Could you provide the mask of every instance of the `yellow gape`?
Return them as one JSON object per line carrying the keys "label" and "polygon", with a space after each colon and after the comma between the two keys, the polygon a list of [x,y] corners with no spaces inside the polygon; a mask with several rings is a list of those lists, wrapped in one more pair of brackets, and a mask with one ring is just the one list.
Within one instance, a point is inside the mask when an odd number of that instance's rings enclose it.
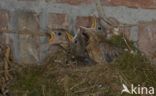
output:
{"label": "yellow gape", "polygon": [[68,32],[66,32],[66,34],[68,42],[71,42],[69,43],[73,42],[73,38],[75,38]]}
{"label": "yellow gape", "polygon": [[49,41],[49,44],[51,44],[55,38],[55,34],[56,33],[52,32],[50,33],[50,37],[48,41]]}
{"label": "yellow gape", "polygon": [[93,18],[91,28],[96,28],[96,24],[97,26],[96,22],[97,24],[96,17],[94,17],[94,20]]}

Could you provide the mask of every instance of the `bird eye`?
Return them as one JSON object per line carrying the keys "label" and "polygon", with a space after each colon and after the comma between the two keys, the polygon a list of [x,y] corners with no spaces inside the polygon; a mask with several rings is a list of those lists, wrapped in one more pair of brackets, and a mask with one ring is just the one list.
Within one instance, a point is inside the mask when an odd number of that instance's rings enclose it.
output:
{"label": "bird eye", "polygon": [[76,44],[79,42],[76,40],[73,42]]}
{"label": "bird eye", "polygon": [[102,28],[100,27],[98,27],[98,30],[102,30]]}
{"label": "bird eye", "polygon": [[60,36],[63,34],[60,32],[58,32],[57,35]]}

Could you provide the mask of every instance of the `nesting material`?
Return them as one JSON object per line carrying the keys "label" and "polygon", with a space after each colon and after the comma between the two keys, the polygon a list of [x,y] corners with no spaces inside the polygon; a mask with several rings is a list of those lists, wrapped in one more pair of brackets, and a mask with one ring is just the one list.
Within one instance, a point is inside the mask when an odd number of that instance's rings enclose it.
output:
{"label": "nesting material", "polygon": [[1,93],[0,94],[4,95],[7,94],[8,94],[8,88],[12,79],[13,79],[12,72],[13,74],[13,67],[12,69],[13,65],[13,60],[11,50],[9,46],[1,43],[0,46],[0,89]]}
{"label": "nesting material", "polygon": [[[85,65],[81,64],[84,62],[77,62],[80,60],[72,57],[75,55],[71,55],[70,51],[68,51],[72,49],[63,49],[62,47],[58,47],[59,50],[54,54],[49,54],[43,65],[26,65],[20,68],[16,69],[16,73],[14,83],[9,87],[12,93],[16,96],[41,96],[39,95],[48,96],[121,96],[122,84],[127,84],[125,85],[130,86],[130,84],[140,84],[140,86],[151,86],[156,87],[156,79],[155,72],[156,74],[155,66],[151,64],[147,58],[141,55],[139,51],[134,54],[129,53],[128,51],[124,51],[124,53],[118,58],[110,64],[105,64],[99,65],[101,64],[91,65]],[[127,48],[122,38],[118,37],[115,37],[110,41],[108,43],[120,46],[123,48]],[[132,50],[136,50],[133,44],[130,43]]]}

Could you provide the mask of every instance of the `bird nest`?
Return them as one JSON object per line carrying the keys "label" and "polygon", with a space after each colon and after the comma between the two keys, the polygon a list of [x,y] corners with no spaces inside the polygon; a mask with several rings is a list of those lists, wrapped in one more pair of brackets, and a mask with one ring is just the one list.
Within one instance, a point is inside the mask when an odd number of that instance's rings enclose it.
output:
{"label": "bird nest", "polygon": [[65,50],[61,48],[57,48],[60,49],[54,54],[49,54],[45,60],[44,64],[40,65],[26,65],[16,70],[16,74],[14,82],[11,86],[10,89],[13,95],[20,96],[121,96],[122,84],[127,84],[125,85],[130,86],[130,84],[140,84],[140,86],[151,86],[156,87],[156,79],[155,72],[156,74],[155,66],[151,64],[149,60],[146,57],[142,56],[140,52],[138,52],[134,54],[129,53],[128,51],[123,53],[123,55],[122,55],[110,64],[104,64],[102,65],[98,64],[81,66],[79,65],[84,65],[77,57],[73,57],[75,53],[70,53],[69,49]]}

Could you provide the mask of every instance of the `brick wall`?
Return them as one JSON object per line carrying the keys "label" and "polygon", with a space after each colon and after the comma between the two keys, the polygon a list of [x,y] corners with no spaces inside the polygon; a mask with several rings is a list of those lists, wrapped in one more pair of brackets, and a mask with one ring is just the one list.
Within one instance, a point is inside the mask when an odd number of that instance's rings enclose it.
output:
{"label": "brick wall", "polygon": [[[87,27],[91,26],[90,23],[92,19],[91,19],[93,15],[98,15],[96,8],[95,0],[1,0],[0,3],[0,31],[4,31],[17,32],[23,30],[27,28],[33,32],[36,32],[37,35],[40,32],[45,32],[50,28],[58,26],[65,26],[71,31],[69,32],[75,33],[77,27],[80,26],[87,26]],[[154,56],[151,54],[156,54],[156,26],[156,20],[156,8],[156,1],[154,0],[100,0],[103,6],[104,11],[107,17],[112,17],[119,21],[121,23],[125,23],[130,25],[134,25],[135,26],[127,27],[123,28],[124,31],[127,37],[132,40],[136,42],[139,48],[147,55],[151,57]],[[18,51],[19,50],[21,45],[20,41],[25,40],[27,40],[26,37],[20,36],[22,35],[3,33],[3,35],[1,35],[0,39],[4,39],[5,42],[10,43],[13,47],[15,58],[18,60],[22,57],[18,54],[23,54],[22,56],[26,55],[24,51],[26,50],[22,50]],[[43,50],[42,47],[46,41],[40,37],[33,37],[34,41],[32,45],[28,45],[30,46],[37,49],[37,50],[38,51],[33,53],[39,57],[43,57],[39,55],[44,54],[40,51]]]}

